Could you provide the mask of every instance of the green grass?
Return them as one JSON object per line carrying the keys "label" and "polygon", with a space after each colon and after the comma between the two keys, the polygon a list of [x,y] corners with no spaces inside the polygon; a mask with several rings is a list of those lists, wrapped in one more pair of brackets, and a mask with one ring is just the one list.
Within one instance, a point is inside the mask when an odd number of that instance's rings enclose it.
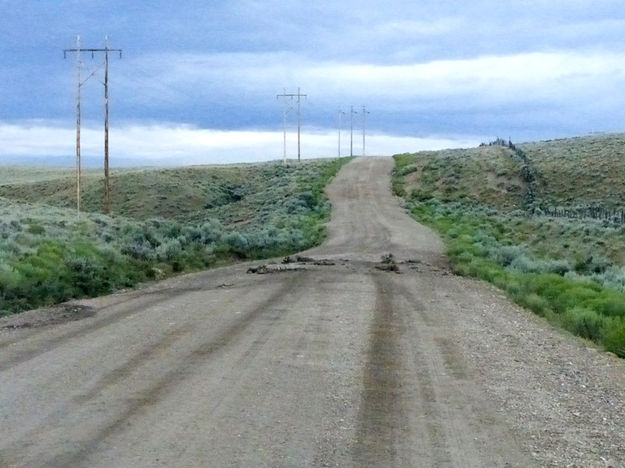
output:
{"label": "green grass", "polygon": [[[516,207],[508,189],[497,194],[491,191],[474,191],[473,185],[493,180],[493,174],[505,166],[495,157],[493,162],[484,164],[484,154],[507,156],[508,148],[487,148],[397,155],[393,185],[396,192],[404,197],[414,217],[438,230],[445,240],[454,269],[458,274],[476,277],[492,283],[507,293],[514,301],[544,317],[552,323],[582,337],[592,340],[620,356],[625,357],[625,228],[607,221],[554,218],[532,214],[532,210]],[[544,196],[546,186],[551,188],[549,203],[563,203],[570,192],[578,189],[569,186],[587,184],[583,173],[579,173],[572,183],[557,171],[549,172],[544,168],[555,168],[560,163],[564,173],[575,166],[550,155],[546,161],[539,155],[541,151],[555,151],[553,142],[522,145],[537,175],[536,184],[538,194]],[[563,142],[573,160],[592,157],[587,150],[608,137],[573,140],[583,145],[578,152],[570,139]],[[625,168],[625,161],[605,154],[608,150],[596,154],[597,162],[610,160],[616,175]],[[594,185],[593,196],[615,201],[614,186],[604,190],[598,185]],[[458,181],[454,187],[448,188],[447,180],[452,172],[457,173]],[[620,146],[620,136],[606,146]],[[619,187],[625,192],[625,180],[619,180]],[[589,172],[588,181],[594,180],[595,172]],[[481,174],[476,168],[486,169],[490,174]],[[511,173],[510,180],[515,184],[518,177]],[[536,204],[545,203],[545,199],[538,197]],[[419,177],[410,176],[420,170]]]}
{"label": "green grass", "polygon": [[[116,206],[116,214],[110,216],[95,212],[99,190],[98,178],[94,175],[86,185],[83,205],[94,210],[77,217],[72,205],[70,178],[38,180],[2,186],[3,194],[14,198],[0,198],[0,315],[56,303],[72,298],[98,295],[183,271],[191,271],[244,259],[253,259],[290,254],[316,245],[324,239],[331,208],[323,193],[323,188],[349,158],[339,160],[316,160],[286,167],[277,163],[237,166],[131,171],[118,174],[114,180],[123,203]],[[68,190],[59,190],[67,184]]]}

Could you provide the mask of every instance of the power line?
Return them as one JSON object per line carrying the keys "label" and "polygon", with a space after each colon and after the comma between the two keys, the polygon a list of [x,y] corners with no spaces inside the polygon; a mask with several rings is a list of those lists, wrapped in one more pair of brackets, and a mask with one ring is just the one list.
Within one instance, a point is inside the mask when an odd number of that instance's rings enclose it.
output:
{"label": "power line", "polygon": [[80,186],[81,176],[81,157],[80,138],[81,116],[81,86],[99,70],[95,70],[83,81],[81,81],[81,73],[82,67],[81,52],[90,52],[93,58],[96,53],[104,52],[104,64],[104,89],[105,117],[104,128],[105,132],[104,139],[104,180],[103,211],[109,214],[111,206],[109,161],[109,88],[108,84],[109,70],[109,52],[118,52],[121,60],[122,56],[122,49],[113,49],[108,47],[108,37],[105,38],[105,48],[80,48],[80,36],[77,36],[76,48],[64,49],[64,58],[67,58],[67,52],[76,53],[76,66],[77,88],[76,119],[77,126],[76,135],[76,168],[77,212],[80,213],[80,208],[81,190]]}
{"label": "power line", "polygon": [[[307,97],[306,93],[302,95],[298,86],[297,94],[285,92],[276,96],[277,99],[284,98],[297,98],[297,113],[298,135],[298,162],[301,161],[301,133],[300,102],[302,97]],[[286,113],[289,111],[285,111],[285,107],[283,107],[283,118],[284,140],[284,162],[286,162]]]}

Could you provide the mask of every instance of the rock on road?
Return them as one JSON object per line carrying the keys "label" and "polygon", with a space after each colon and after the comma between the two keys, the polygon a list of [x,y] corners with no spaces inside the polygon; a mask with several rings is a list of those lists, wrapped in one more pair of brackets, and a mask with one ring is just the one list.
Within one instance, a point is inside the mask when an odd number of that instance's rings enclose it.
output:
{"label": "rock on road", "polygon": [[[305,261],[271,268],[272,274],[248,274],[249,263],[178,277],[131,291],[90,300],[76,301],[69,306],[83,312],[84,319],[46,325],[44,311],[34,311],[0,321],[0,466],[382,466],[620,466],[625,460],[625,367],[621,361],[551,327],[538,318],[508,302],[497,290],[481,283],[449,274],[440,240],[431,230],[412,221],[390,192],[391,158],[360,158],[344,167],[327,190],[334,207],[326,243],[301,255],[326,262]],[[382,255],[393,253],[401,273],[377,269]]]}

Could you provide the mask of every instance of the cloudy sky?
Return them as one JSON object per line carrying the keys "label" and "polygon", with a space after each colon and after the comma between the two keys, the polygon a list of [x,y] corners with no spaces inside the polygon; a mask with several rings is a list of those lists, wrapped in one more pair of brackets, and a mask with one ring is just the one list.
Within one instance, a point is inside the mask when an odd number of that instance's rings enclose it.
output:
{"label": "cloudy sky", "polygon": [[[189,164],[276,159],[282,157],[282,129],[279,93],[301,91],[308,96],[302,103],[302,156],[335,156],[338,150],[337,111],[343,109],[342,154],[349,154],[350,105],[360,113],[353,115],[355,155],[362,152],[362,105],[367,106],[367,154],[382,154],[459,146],[471,146],[498,136],[524,141],[624,130],[625,122],[625,12],[622,1],[596,0],[475,0],[471,1],[431,0],[342,1],[214,0],[0,0],[0,161],[72,163],[74,137],[75,55],[63,56],[63,49],[74,47],[79,34],[82,47],[101,48],[107,35],[113,48],[123,48],[123,59],[111,54],[110,75],[111,111],[111,157],[114,164]],[[83,85],[84,157],[87,164],[98,165],[102,155],[103,84],[102,55],[84,55],[83,78],[95,73]],[[296,113],[291,109],[288,119],[287,157],[296,157]]]}

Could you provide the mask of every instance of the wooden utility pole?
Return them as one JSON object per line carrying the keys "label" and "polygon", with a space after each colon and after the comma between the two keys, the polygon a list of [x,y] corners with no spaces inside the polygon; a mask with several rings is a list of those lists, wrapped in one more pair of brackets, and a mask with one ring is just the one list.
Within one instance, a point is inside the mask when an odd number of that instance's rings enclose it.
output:
{"label": "wooden utility pole", "polygon": [[[298,163],[301,159],[301,120],[300,103],[302,97],[307,97],[307,95],[300,92],[300,88],[298,88],[297,94],[291,93],[286,93],[286,91],[282,94],[277,95],[277,99],[282,98],[297,98],[297,113],[298,135]],[[286,114],[288,111],[283,109],[283,115],[284,137],[284,159],[286,162]]]}
{"label": "wooden utility pole", "polygon": [[82,65],[80,51],[80,36],[77,36],[77,47],[78,51],[76,55],[76,186],[77,214],[80,215],[81,203],[81,73]]}
{"label": "wooden utility pole", "polygon": [[[111,207],[111,197],[109,171],[109,96],[108,87],[109,55],[108,40],[107,36],[105,43],[105,47],[104,51],[105,55],[105,78],[104,82],[105,98],[105,133],[104,146],[105,150],[104,159],[104,169],[105,173],[104,188],[104,213],[110,213]],[[122,50],[118,49],[119,53],[121,59]]]}
{"label": "wooden utility pole", "polygon": [[353,106],[351,106],[350,115],[350,157],[353,157],[353,115],[359,113],[356,111],[354,111]]}
{"label": "wooden utility pole", "polygon": [[76,188],[76,202],[77,214],[80,215],[81,195],[81,85],[82,87],[81,74],[82,64],[80,51],[82,50],[80,47],[80,36],[76,36],[76,49],[64,49],[64,59],[68,51],[76,52],[75,72],[76,90],[76,104],[75,108],[76,116],[76,157],[75,166]]}
{"label": "wooden utility pole", "polygon": [[297,108],[298,130],[298,162],[300,162],[301,158],[301,128],[300,107],[300,97],[302,96],[300,93],[300,89],[298,86],[297,99]]}
{"label": "wooden utility pole", "polygon": [[365,154],[365,140],[366,128],[367,114],[371,113],[367,111],[366,112],[366,107],[363,105],[362,109],[363,117],[363,134],[362,132],[363,150],[362,155],[364,158]]}
{"label": "wooden utility pole", "polygon": [[[286,165],[286,118],[287,114],[290,110],[290,107],[288,107],[284,99],[282,102],[282,115],[283,137],[283,164]],[[277,100],[282,96],[286,96],[286,89],[284,89],[284,95],[277,95]]]}
{"label": "wooden utility pole", "polygon": [[77,166],[77,209],[80,213],[80,187],[81,165],[80,148],[81,88],[84,83],[96,73],[92,73],[83,81],[81,81],[81,73],[82,63],[80,58],[82,52],[90,52],[93,58],[95,53],[104,52],[104,81],[105,117],[104,128],[105,132],[104,139],[104,182],[103,209],[104,213],[109,213],[111,208],[110,178],[109,165],[109,88],[108,86],[109,52],[118,52],[121,59],[122,55],[122,49],[112,49],[108,47],[108,36],[105,40],[105,48],[80,48],[80,38],[78,36],[76,48],[64,50],[64,58],[68,52],[75,52],[77,56],[77,131],[76,144]]}
{"label": "wooden utility pole", "polygon": [[340,159],[341,155],[341,137],[342,121],[342,117],[345,113],[339,108],[337,113],[338,117],[338,156]]}

